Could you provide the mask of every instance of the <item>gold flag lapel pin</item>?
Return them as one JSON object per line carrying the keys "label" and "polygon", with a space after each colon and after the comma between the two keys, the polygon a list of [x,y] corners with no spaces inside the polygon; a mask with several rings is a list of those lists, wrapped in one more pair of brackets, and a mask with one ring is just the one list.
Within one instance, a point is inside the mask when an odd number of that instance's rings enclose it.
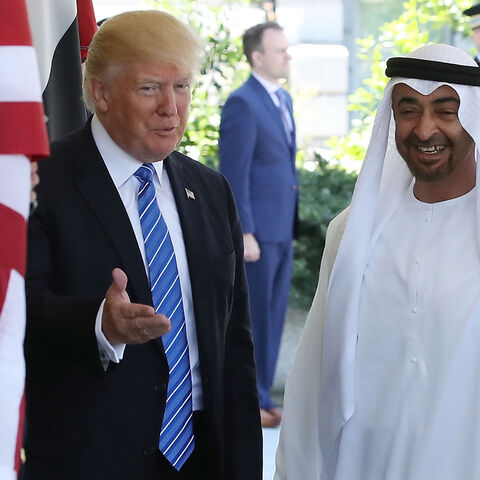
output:
{"label": "gold flag lapel pin", "polygon": [[190,190],[186,188],[185,189],[185,190],[187,198],[194,200],[195,200],[195,194]]}

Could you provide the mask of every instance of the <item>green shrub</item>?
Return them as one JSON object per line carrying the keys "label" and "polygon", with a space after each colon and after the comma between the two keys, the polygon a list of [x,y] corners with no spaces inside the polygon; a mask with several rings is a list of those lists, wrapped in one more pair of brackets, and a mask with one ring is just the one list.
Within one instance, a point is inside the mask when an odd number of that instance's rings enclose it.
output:
{"label": "green shrub", "polygon": [[317,285],[320,262],[324,247],[327,227],[330,221],[341,211],[349,205],[357,176],[356,173],[350,173],[340,166],[329,163],[318,154],[314,152],[313,159],[308,160],[308,169],[306,169],[307,162],[299,162],[304,164],[299,170],[299,179],[300,197],[299,210],[300,222],[299,237],[296,241],[290,301],[290,305],[301,308],[309,308]]}

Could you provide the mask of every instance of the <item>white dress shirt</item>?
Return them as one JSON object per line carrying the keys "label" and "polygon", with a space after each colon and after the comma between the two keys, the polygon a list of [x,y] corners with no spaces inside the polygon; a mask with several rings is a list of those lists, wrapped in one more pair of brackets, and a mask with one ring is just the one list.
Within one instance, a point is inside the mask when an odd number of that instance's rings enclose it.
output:
{"label": "white dress shirt", "polygon": [[410,189],[389,221],[371,256],[365,275],[360,306],[356,367],[355,412],[341,432],[338,461],[334,480],[474,480],[480,478],[480,460],[476,454],[480,446],[480,323],[472,313],[480,294],[480,260],[477,242],[475,194],[474,190],[459,198],[432,204],[423,203],[416,199]]}
{"label": "white dress shirt", "polygon": [[[156,198],[169,231],[174,248],[181,285],[184,312],[186,321],[186,331],[189,348],[189,356],[192,381],[192,388],[193,410],[200,410],[203,406],[203,398],[199,366],[199,358],[191,286],[187,259],[182,231],[176,205],[167,172],[163,167],[163,161],[152,163],[156,172],[153,179],[156,192]],[[149,275],[139,215],[137,195],[140,182],[134,175],[141,163],[119,147],[108,134],[98,118],[94,115],[91,125],[93,138],[122,200],[131,223],[144,263],[147,279]],[[125,344],[111,345],[102,333],[101,326],[104,301],[97,315],[95,328],[99,350],[107,356],[110,361],[117,363],[123,358]]]}

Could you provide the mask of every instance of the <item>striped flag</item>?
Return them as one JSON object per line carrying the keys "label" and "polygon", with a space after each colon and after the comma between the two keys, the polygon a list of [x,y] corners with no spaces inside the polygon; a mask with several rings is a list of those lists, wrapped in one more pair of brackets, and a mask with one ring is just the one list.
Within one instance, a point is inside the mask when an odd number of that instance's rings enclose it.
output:
{"label": "striped flag", "polygon": [[60,138],[83,125],[86,121],[87,115],[82,99],[82,78],[81,63],[87,52],[91,39],[97,28],[92,4],[92,0],[48,0],[50,1],[27,0],[27,4],[34,44],[39,62],[41,85],[44,105],[48,120],[47,124],[50,142]]}
{"label": "striped flag", "polygon": [[23,395],[25,370],[23,352],[23,344],[25,325],[25,307],[24,282],[26,247],[26,222],[29,210],[30,188],[30,160],[36,160],[49,154],[47,134],[45,124],[37,62],[30,32],[25,0],[2,0],[2,14],[0,18],[0,64],[2,68],[0,79],[0,366],[0,480],[14,480],[19,466],[18,455],[23,417],[21,406]]}
{"label": "striped flag", "polygon": [[85,61],[92,38],[97,29],[97,24],[92,3],[92,0],[77,0],[78,21],[81,56],[82,63]]}

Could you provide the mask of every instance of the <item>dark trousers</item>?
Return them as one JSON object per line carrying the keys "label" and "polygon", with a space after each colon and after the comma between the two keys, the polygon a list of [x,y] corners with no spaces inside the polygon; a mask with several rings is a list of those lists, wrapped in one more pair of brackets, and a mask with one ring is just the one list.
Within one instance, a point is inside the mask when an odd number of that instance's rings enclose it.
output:
{"label": "dark trousers", "polygon": [[207,480],[211,479],[210,470],[209,456],[204,414],[201,412],[194,412],[193,419],[193,424],[195,440],[195,449],[191,455],[179,471],[175,470],[160,452],[157,452],[154,470],[151,479],[154,480]]}
{"label": "dark trousers", "polygon": [[270,242],[260,243],[261,255],[257,262],[247,262],[246,267],[252,324],[252,332],[256,364],[260,407],[267,409],[272,408],[274,404],[269,393],[273,383],[275,371],[288,302],[291,278],[293,255],[292,239],[285,242]]}

